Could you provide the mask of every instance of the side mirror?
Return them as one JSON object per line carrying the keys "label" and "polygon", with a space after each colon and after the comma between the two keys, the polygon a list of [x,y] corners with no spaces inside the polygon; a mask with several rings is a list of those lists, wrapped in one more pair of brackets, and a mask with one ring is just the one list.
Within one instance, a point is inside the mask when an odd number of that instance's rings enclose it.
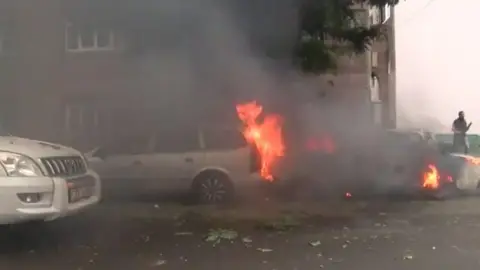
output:
{"label": "side mirror", "polygon": [[104,148],[97,148],[97,149],[94,154],[93,157],[97,157],[103,160],[104,159],[107,157],[107,153]]}
{"label": "side mirror", "polygon": [[92,150],[85,154],[88,157],[92,157],[101,159],[105,159],[107,156],[107,154],[104,148],[99,147]]}

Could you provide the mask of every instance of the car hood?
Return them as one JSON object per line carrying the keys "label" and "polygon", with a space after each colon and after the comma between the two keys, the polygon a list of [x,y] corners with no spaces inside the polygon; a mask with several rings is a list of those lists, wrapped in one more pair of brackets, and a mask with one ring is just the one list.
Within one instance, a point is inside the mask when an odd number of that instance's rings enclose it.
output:
{"label": "car hood", "polygon": [[82,154],[80,152],[72,148],[60,145],[47,142],[40,141],[17,137],[11,136],[0,136],[0,151],[12,152],[20,154],[34,158],[49,157],[56,156],[79,156]]}

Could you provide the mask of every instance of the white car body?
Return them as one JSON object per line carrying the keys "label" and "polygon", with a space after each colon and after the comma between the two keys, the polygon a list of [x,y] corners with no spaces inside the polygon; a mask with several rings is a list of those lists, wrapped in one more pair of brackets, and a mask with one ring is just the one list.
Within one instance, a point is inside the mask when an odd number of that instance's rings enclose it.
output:
{"label": "white car body", "polygon": [[[11,136],[0,137],[0,225],[26,222],[31,221],[49,221],[76,213],[90,206],[97,204],[101,197],[101,187],[99,175],[91,170],[80,152],[64,146]],[[13,174],[8,168],[15,160],[9,157],[12,155],[19,158],[25,164],[34,164],[40,169],[36,175]],[[16,167],[20,168],[20,161],[17,161]],[[70,198],[76,200],[70,202]]]}
{"label": "white car body", "polygon": [[475,159],[475,157],[469,155],[458,153],[450,153],[449,156],[454,158],[458,158],[462,162],[459,162],[460,169],[456,178],[455,185],[458,190],[461,190],[466,192],[470,191],[477,192],[480,187],[480,166],[468,160],[472,158]]}
{"label": "white car body", "polygon": [[[209,141],[215,141],[217,137],[209,140],[203,131],[196,129],[188,134],[195,141],[190,143],[191,147],[176,150],[172,143],[172,148],[159,149],[156,145],[169,142],[162,140],[162,135],[153,135],[141,141],[145,144],[138,152],[121,153],[117,151],[113,153],[109,153],[103,157],[96,155],[98,149],[86,154],[91,166],[104,180],[104,184],[114,189],[123,188],[128,191],[170,192],[185,191],[191,190],[193,181],[204,172],[210,171],[223,173],[235,188],[259,182],[259,175],[251,170],[251,150],[238,130],[233,130],[240,136],[243,143],[239,145],[220,147],[216,148],[209,145]],[[119,148],[129,148],[126,144]],[[225,129],[230,133],[233,129]],[[182,136],[179,131],[177,136]],[[217,140],[222,140],[221,135]]]}

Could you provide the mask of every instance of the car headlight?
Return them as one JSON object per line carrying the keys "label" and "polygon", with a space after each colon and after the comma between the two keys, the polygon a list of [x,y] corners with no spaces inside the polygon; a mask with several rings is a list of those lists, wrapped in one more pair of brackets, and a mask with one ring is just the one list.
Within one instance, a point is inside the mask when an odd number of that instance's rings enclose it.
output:
{"label": "car headlight", "polygon": [[43,174],[41,170],[37,164],[30,158],[26,156],[18,154],[7,152],[0,152],[0,162],[6,172],[7,176],[14,177],[29,177],[42,176]]}

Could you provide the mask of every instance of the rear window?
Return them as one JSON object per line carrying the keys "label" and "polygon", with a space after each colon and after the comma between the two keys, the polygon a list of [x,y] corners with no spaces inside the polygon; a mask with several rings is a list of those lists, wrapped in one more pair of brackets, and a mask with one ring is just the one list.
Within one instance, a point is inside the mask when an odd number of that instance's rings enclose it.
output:
{"label": "rear window", "polygon": [[120,139],[115,142],[107,145],[103,147],[101,147],[101,151],[108,155],[113,155],[111,156],[120,155],[135,155],[147,153],[149,152],[149,144],[150,138],[147,136],[134,136],[126,138]]}
{"label": "rear window", "polygon": [[209,150],[231,150],[245,147],[248,145],[243,135],[239,130],[233,129],[221,129],[215,128],[217,129],[203,129],[203,137],[206,149]]}
{"label": "rear window", "polygon": [[393,143],[419,143],[423,141],[423,138],[421,134],[415,133],[406,133],[394,132],[390,132],[388,135],[388,140]]}
{"label": "rear window", "polygon": [[154,149],[156,153],[182,153],[200,150],[200,144],[198,130],[194,129],[179,128],[174,130],[162,130],[157,132],[155,138],[155,149]]}

